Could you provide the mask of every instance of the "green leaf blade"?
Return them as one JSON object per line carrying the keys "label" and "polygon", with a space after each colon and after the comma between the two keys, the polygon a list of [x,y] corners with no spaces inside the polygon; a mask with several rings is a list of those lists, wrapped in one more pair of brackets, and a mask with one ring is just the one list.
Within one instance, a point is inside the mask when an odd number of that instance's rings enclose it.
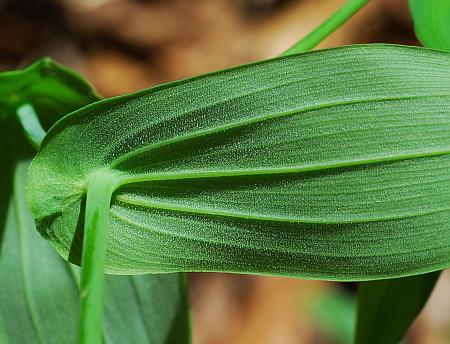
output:
{"label": "green leaf blade", "polygon": [[4,323],[0,323],[0,331],[8,339],[6,343],[22,342],[27,343],[75,343],[77,334],[76,327],[73,320],[78,310],[78,288],[69,270],[69,266],[55,254],[54,250],[33,231],[34,226],[32,218],[28,210],[24,193],[25,179],[29,164],[26,160],[16,166],[14,180],[14,195],[12,199],[0,258],[0,271],[2,278],[0,285],[1,305],[0,310]]}
{"label": "green leaf blade", "polygon": [[[0,146],[0,255],[2,249],[1,243],[3,238],[6,226],[6,223],[11,215],[8,215],[11,199],[10,195],[12,191],[15,157],[13,157],[9,145],[4,144]],[[11,139],[16,133],[12,121],[8,121],[0,125],[0,133],[1,137],[4,137],[7,142],[15,142]]]}
{"label": "green leaf blade", "polygon": [[31,103],[38,113],[41,122],[45,129],[47,129],[63,116],[61,114],[66,114],[79,108],[84,105],[91,103],[100,99],[100,97],[91,86],[77,74],[65,67],[56,63],[52,60],[48,58],[43,58],[25,69],[21,70],[4,72],[0,73],[0,107],[5,113],[0,113],[0,121],[2,120],[2,116],[6,117],[6,111],[9,115],[14,114],[19,106],[25,103]]}
{"label": "green leaf blade", "polygon": [[384,280],[380,281],[361,282],[358,287],[358,316],[356,338],[356,344],[373,344],[378,343],[395,344],[401,341],[410,325],[422,309],[432,291],[439,276],[440,272],[435,272],[430,274],[426,274],[397,279]]}
{"label": "green leaf blade", "polygon": [[112,198],[107,264],[108,271],[121,274],[184,271],[221,271],[269,274],[337,280],[364,280],[404,276],[441,269],[449,265],[448,204],[449,198],[450,54],[424,49],[384,45],[346,47],[275,59],[161,86],[132,95],[104,101],[76,112],[53,127],[32,167],[28,186],[32,209],[42,231],[64,257],[80,255],[81,241],[74,233],[79,216],[86,178],[99,169],[109,169],[116,174],[121,185]]}
{"label": "green leaf blade", "polygon": [[[124,342],[143,343],[171,343],[190,344],[190,319],[186,280],[186,276],[182,274],[160,274],[162,275],[138,276],[117,276],[107,275],[106,280],[105,320],[104,324],[105,336],[110,342],[119,344]],[[128,321],[131,315],[136,317],[133,322]]]}
{"label": "green leaf blade", "polygon": [[[77,268],[70,267],[35,230],[32,217],[28,210],[24,195],[25,179],[30,161],[22,161],[16,166],[14,178],[14,195],[9,206],[4,239],[1,244],[0,265],[1,282],[0,287],[0,335],[1,343],[66,343],[71,344],[77,342],[78,335],[77,322],[79,310],[79,280]],[[103,324],[104,343],[153,343],[158,344],[175,343],[190,344],[190,318],[185,274],[166,274],[164,275],[130,276],[106,276],[105,306]]]}
{"label": "green leaf blade", "polygon": [[450,0],[429,0],[425,1],[421,0],[409,0],[409,4],[414,21],[416,35],[421,42],[426,46],[432,48],[450,51]]}

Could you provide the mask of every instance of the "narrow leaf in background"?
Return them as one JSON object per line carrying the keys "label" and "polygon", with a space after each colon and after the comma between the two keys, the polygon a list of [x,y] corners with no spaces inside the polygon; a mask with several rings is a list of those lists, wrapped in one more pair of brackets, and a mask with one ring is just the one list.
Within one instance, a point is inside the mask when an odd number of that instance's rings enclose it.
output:
{"label": "narrow leaf in background", "polygon": [[[2,246],[1,244],[4,236],[10,203],[11,202],[10,198],[13,182],[13,158],[11,155],[9,146],[3,142],[0,145],[0,258],[1,256]],[[10,122],[0,122],[0,137],[4,138],[4,140],[11,141],[12,125]]]}
{"label": "narrow leaf in background", "polygon": [[290,55],[298,53],[310,51],[331,34],[346,22],[357,12],[367,4],[370,0],[348,0],[340,9],[328,18],[319,26],[305,37],[296,43],[281,55]]}
{"label": "narrow leaf in background", "polygon": [[186,275],[181,273],[139,276],[120,276],[106,275],[106,282],[104,329],[104,337],[107,343],[144,343],[167,344],[187,344],[191,342],[190,315],[187,290],[188,291]]}
{"label": "narrow leaf in background", "polygon": [[42,149],[32,163],[28,181],[28,199],[41,231],[64,257],[76,262],[81,254],[82,238],[76,230],[82,211],[83,188],[89,175],[99,170],[114,174],[120,186],[112,197],[106,267],[109,272],[119,274],[184,271],[224,271],[279,275],[349,281],[396,277],[438,270],[449,266],[450,137],[450,54],[421,48],[385,45],[359,45],[320,51],[268,60],[160,86],[131,95],[98,102],[73,113],[56,124],[45,138]]}
{"label": "narrow leaf in background", "polygon": [[19,163],[15,170],[14,183],[14,193],[11,199],[0,259],[0,272],[1,276],[0,291],[0,337],[3,343],[75,343],[77,335],[75,322],[78,305],[78,289],[70,272],[68,264],[56,256],[54,250],[44,241],[39,238],[33,231],[34,226],[32,218],[29,214],[24,197],[24,181],[28,166],[28,162],[24,161]]}
{"label": "narrow leaf in background", "polygon": [[[24,196],[25,177],[28,169],[28,161],[23,161],[17,166],[14,178],[14,195],[12,199],[0,260],[0,338],[2,344],[26,343],[73,344],[77,342],[78,299],[78,270],[62,260],[49,243],[42,239],[35,230],[32,217],[28,211]],[[186,281],[184,274],[165,274],[163,275],[131,276],[106,276],[105,312],[103,322],[103,335],[105,343],[151,343],[158,344],[177,343],[185,344],[190,343],[190,319]]]}
{"label": "narrow leaf in background", "polygon": [[415,31],[418,38],[425,46],[432,48],[450,51],[450,0],[408,0],[414,21]]}
{"label": "narrow leaf in background", "polygon": [[358,288],[358,315],[356,341],[357,344],[396,344],[401,341],[410,325],[422,309],[429,297],[439,276],[440,272],[434,272],[434,273],[412,276],[404,278],[383,280],[359,283]]}

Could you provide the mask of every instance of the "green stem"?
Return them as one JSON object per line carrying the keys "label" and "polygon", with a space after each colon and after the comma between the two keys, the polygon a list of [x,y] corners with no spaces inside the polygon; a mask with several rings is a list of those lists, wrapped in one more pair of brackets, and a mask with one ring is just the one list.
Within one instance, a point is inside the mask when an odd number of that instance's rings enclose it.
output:
{"label": "green stem", "polygon": [[104,171],[99,171],[88,178],[86,208],[84,230],[84,239],[82,259],[80,302],[80,329],[79,336],[81,344],[95,344],[102,343],[102,325],[105,263],[106,253],[106,245],[107,233],[109,222],[109,211],[112,194],[116,187],[116,178],[109,173]]}
{"label": "green stem", "polygon": [[312,49],[347,21],[358,11],[370,1],[368,0],[350,0],[336,12],[328,18],[318,27],[283,53],[282,56],[284,56],[308,51]]}
{"label": "green stem", "polygon": [[27,139],[33,147],[37,150],[39,150],[42,141],[45,135],[45,131],[42,127],[37,114],[33,106],[29,103],[25,103],[18,107],[16,111],[17,117],[23,129],[25,135]]}

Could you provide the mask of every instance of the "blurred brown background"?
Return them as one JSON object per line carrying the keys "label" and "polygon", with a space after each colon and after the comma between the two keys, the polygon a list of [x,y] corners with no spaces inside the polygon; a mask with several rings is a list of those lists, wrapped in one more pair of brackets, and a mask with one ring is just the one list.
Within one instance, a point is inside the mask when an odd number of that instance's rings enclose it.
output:
{"label": "blurred brown background", "polygon": [[[345,2],[341,0],[10,0],[0,0],[0,70],[20,68],[43,56],[48,56],[76,70],[89,79],[103,96],[107,97],[136,91],[156,84],[249,62],[276,56],[316,26]],[[265,344],[292,343],[350,343],[354,320],[354,285],[280,278],[216,274],[190,274],[194,344],[251,343]],[[356,43],[381,42],[408,44],[416,44],[406,0],[371,0],[373,1],[319,47],[327,47]],[[447,271],[441,278],[432,298],[408,334],[406,342],[414,344],[432,343],[439,344],[450,343],[450,275]]]}

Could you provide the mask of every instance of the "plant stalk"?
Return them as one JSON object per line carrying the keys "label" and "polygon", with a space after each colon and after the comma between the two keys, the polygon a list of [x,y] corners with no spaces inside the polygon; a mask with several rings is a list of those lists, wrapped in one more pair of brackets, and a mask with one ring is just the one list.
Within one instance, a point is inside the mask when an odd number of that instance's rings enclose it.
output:
{"label": "plant stalk", "polygon": [[116,187],[116,180],[109,172],[99,171],[88,178],[84,233],[81,275],[80,302],[80,319],[79,338],[81,344],[97,344],[102,343],[102,320],[103,310],[104,288],[105,281],[104,276],[106,253],[106,244],[109,221],[109,211],[112,194]]}
{"label": "plant stalk", "polygon": [[283,53],[281,56],[285,56],[309,51],[318,45],[322,41],[346,22],[358,11],[371,0],[349,0],[346,4],[328,18],[318,27]]}

